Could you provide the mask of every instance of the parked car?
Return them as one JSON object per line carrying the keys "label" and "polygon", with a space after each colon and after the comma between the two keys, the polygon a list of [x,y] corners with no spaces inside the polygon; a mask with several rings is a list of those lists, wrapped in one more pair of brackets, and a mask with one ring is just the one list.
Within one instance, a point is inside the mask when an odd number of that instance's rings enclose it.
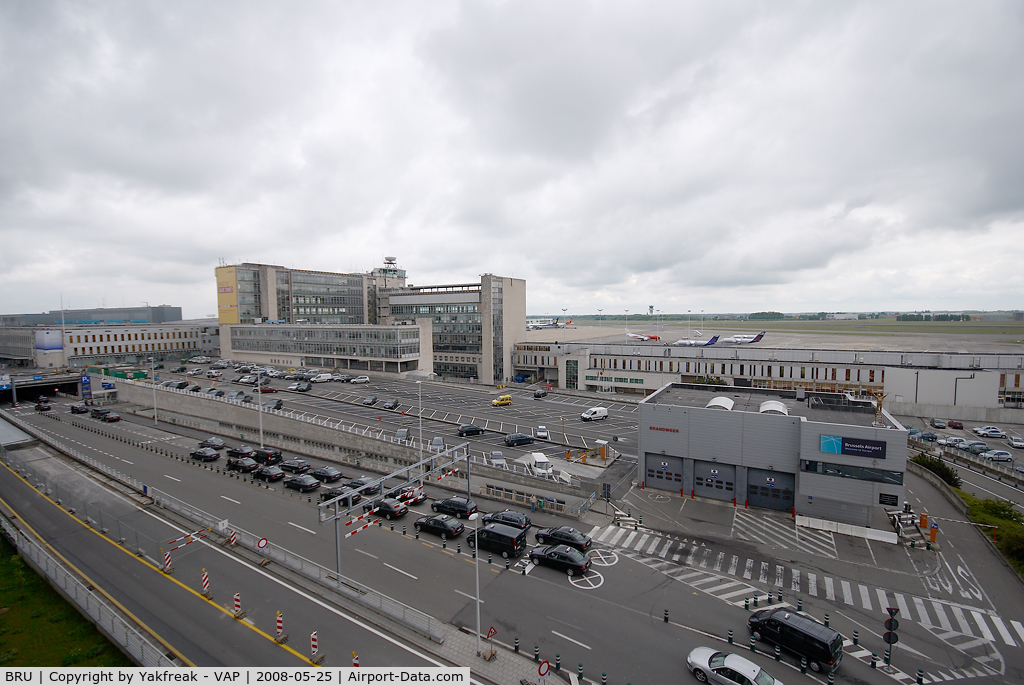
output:
{"label": "parked car", "polygon": [[283,407],[283,401],[280,399],[272,399],[274,400],[269,400],[261,405],[267,410],[281,410]]}
{"label": "parked car", "polygon": [[245,395],[244,391],[235,391],[227,394],[227,399],[232,400],[241,400]]}
{"label": "parked car", "polygon": [[938,435],[934,433],[930,432],[923,432],[916,435],[916,439],[925,441],[934,442],[938,440]]}
{"label": "parked car", "polygon": [[251,446],[245,445],[240,445],[236,447],[230,447],[227,451],[228,457],[239,458],[252,458],[256,451]]}
{"label": "parked car", "polygon": [[221,397],[225,396],[225,392],[215,387],[211,387],[206,390],[203,394],[214,397]]}
{"label": "parked car", "polygon": [[408,512],[408,505],[394,498],[385,498],[371,502],[366,503],[363,507],[365,512],[375,512],[377,515],[389,520],[403,516]]}
{"label": "parked car", "polygon": [[376,404],[378,400],[376,396],[372,395],[369,395],[362,399],[362,404],[365,406],[372,406]]}
{"label": "parked car", "polygon": [[530,561],[535,565],[547,565],[565,572],[570,576],[583,574],[591,567],[591,560],[589,556],[574,548],[563,545],[540,545],[531,550],[529,555]]}
{"label": "parked car", "polygon": [[932,428],[939,429],[944,429],[948,426],[945,421],[941,419],[934,418],[930,420],[929,424]]}
{"label": "parked car", "polygon": [[504,440],[504,444],[510,447],[534,443],[534,437],[521,433],[513,433],[505,436]]}
{"label": "parked car", "polygon": [[369,376],[362,375],[351,379],[349,382],[353,384],[368,384],[370,381]]}
{"label": "parked car", "polygon": [[988,430],[980,434],[983,437],[999,439],[1005,439],[1007,436],[1005,432],[1001,429],[997,428],[989,428]]}
{"label": "parked car", "polygon": [[342,498],[339,504],[345,507],[353,507],[363,499],[361,495],[344,486],[334,487],[326,488],[321,491],[320,498],[320,502],[328,502],[335,499]]}
{"label": "parked car", "polygon": [[395,434],[394,439],[398,441],[406,441],[410,440],[410,429],[405,427],[396,430]]}
{"label": "parked car", "polygon": [[305,473],[311,469],[311,465],[305,460],[296,458],[287,460],[280,463],[280,467],[284,470],[292,473],[301,474]]}
{"label": "parked car", "polygon": [[213,448],[204,447],[196,450],[190,453],[190,457],[193,459],[197,459],[206,462],[213,461],[219,458],[219,452]]}
{"label": "parked car", "polygon": [[101,419],[107,414],[111,413],[111,410],[104,408],[95,408],[95,407],[91,409],[90,414],[92,418]]}
{"label": "parked car", "polygon": [[415,484],[403,484],[403,485],[393,488],[386,493],[384,497],[396,499],[410,505],[418,503],[425,500],[426,496],[422,486]]}
{"label": "parked car", "polygon": [[432,440],[429,446],[430,451],[442,452],[447,449],[447,447],[444,438],[441,436],[435,436]]}
{"label": "parked car", "polygon": [[285,476],[285,472],[278,466],[273,465],[269,466],[262,466],[255,472],[254,477],[268,482],[272,482],[283,479]]}
{"label": "parked car", "polygon": [[308,474],[302,474],[286,479],[284,483],[285,487],[295,489],[301,492],[309,492],[318,488],[321,486],[321,482],[315,478]]}
{"label": "parked car", "polygon": [[957,449],[964,451],[970,451],[970,448],[976,445],[982,445],[986,447],[986,451],[988,449],[986,443],[982,442],[984,441],[970,439],[959,443],[956,445]]}
{"label": "parked car", "polygon": [[940,438],[937,442],[937,444],[942,445],[949,447],[954,447],[961,443],[966,439],[958,436],[948,436],[950,437]]}
{"label": "parked car", "polygon": [[542,389],[535,390],[533,395],[534,399],[538,399],[546,397],[549,391]]}
{"label": "parked car", "polygon": [[325,466],[314,470],[310,474],[322,482],[327,483],[332,483],[341,480],[345,475],[337,468],[333,466]]}
{"label": "parked car", "polygon": [[592,541],[590,537],[571,527],[565,526],[554,528],[546,528],[538,530],[535,534],[535,538],[539,544],[561,544],[570,546],[584,553],[592,545]]}
{"label": "parked car", "polygon": [[199,392],[203,389],[202,388],[199,384],[191,384],[185,388],[186,392]]}
{"label": "parked car", "polygon": [[203,440],[199,443],[199,447],[208,447],[216,450],[225,449],[226,445],[223,439],[216,437],[210,437]]}
{"label": "parked car", "polygon": [[399,400],[392,398],[385,401],[382,408],[389,410],[393,410],[398,409],[399,405],[400,405]]}
{"label": "parked car", "polygon": [[458,496],[434,501],[430,504],[433,512],[450,514],[460,518],[468,517],[469,515],[478,511],[476,503],[463,497]]}
{"label": "parked car", "polygon": [[483,515],[482,520],[485,523],[499,523],[520,529],[521,530],[526,530],[530,528],[532,524],[528,516],[522,513],[506,509],[504,511],[488,513]]}
{"label": "parked car", "polygon": [[961,421],[951,419],[947,421],[947,427],[950,429],[963,429],[964,427]]}
{"label": "parked car", "polygon": [[186,375],[191,376],[199,376],[204,374],[204,369],[200,368],[194,368],[189,370]]}
{"label": "parked car", "polygon": [[1012,448],[1019,449],[1024,449],[1024,438],[1013,436],[1008,438],[1007,442]]}
{"label": "parked car", "polygon": [[299,382],[294,389],[295,391],[302,392],[306,392],[310,391],[312,387],[311,383],[307,382]]}
{"label": "parked car", "polygon": [[182,366],[178,366],[171,369],[170,373],[183,373],[187,371],[186,367]]}
{"label": "parked car", "polygon": [[347,481],[344,486],[354,490],[358,490],[361,488],[360,493],[365,496],[372,496],[381,493],[381,485],[378,483],[370,487],[365,487],[373,483],[376,479],[369,477],[360,477]]}
{"label": "parked car", "polygon": [[972,428],[971,431],[977,435],[982,435],[987,433],[991,430],[1001,430],[995,426],[981,426]]}
{"label": "parked car", "polygon": [[535,435],[536,439],[542,439],[546,440],[550,438],[546,426],[540,425],[537,430]]}
{"label": "parked car", "polygon": [[974,443],[966,450],[972,454],[976,455],[980,455],[985,452],[989,451],[991,448],[985,443]]}
{"label": "parked car", "polygon": [[255,389],[257,393],[265,394],[269,394],[278,392],[278,390],[268,384],[264,383],[259,385]]}
{"label": "parked car", "polygon": [[439,515],[421,517],[415,522],[414,527],[416,531],[429,533],[437,535],[443,535],[449,538],[458,537],[464,530],[464,524],[451,516],[447,514],[437,514]]}
{"label": "parked car", "polygon": [[70,413],[75,414],[84,414],[89,412],[89,410],[86,406],[79,404],[73,404],[70,408]]}
{"label": "parked car", "polygon": [[242,458],[229,458],[226,465],[227,470],[236,470],[243,473],[251,473],[258,470],[260,467],[259,463],[251,458],[244,457]]}
{"label": "parked car", "polygon": [[[781,681],[777,680],[756,664],[739,655],[717,651],[708,647],[697,647],[690,652],[686,659],[687,668],[691,671],[699,682],[720,685],[742,682],[751,683],[758,685],[782,685]],[[739,682],[737,675],[745,679]]]}
{"label": "parked car", "polygon": [[483,433],[485,431],[483,429],[475,425],[471,424],[463,424],[458,427],[458,434],[460,437],[464,437],[468,435],[478,435]]}
{"label": "parked car", "polygon": [[1013,455],[1009,452],[1005,450],[991,450],[978,455],[987,460],[994,462],[1010,462],[1014,461]]}

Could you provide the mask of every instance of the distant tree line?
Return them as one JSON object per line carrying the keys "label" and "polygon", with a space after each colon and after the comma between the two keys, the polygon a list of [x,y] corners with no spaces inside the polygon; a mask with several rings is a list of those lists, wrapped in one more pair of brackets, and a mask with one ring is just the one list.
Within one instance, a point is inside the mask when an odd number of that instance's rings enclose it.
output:
{"label": "distant tree line", "polygon": [[784,313],[768,311],[769,312],[756,312],[749,315],[749,320],[769,320],[773,321],[778,320],[783,320],[785,317]]}
{"label": "distant tree line", "polygon": [[896,316],[896,321],[908,321],[912,322],[931,321],[970,321],[970,315],[966,314],[939,314],[935,315],[927,314],[901,314]]}

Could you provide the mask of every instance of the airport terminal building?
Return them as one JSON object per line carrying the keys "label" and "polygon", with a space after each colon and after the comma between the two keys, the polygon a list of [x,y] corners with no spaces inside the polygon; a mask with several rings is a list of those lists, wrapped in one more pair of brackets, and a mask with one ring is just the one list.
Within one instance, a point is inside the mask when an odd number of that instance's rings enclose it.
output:
{"label": "airport terminal building", "polygon": [[728,502],[735,505],[766,508],[870,527],[874,508],[895,509],[902,503],[908,449],[905,429],[883,410],[878,424],[873,401],[837,393],[777,392],[743,388],[714,388],[671,383],[644,399],[639,406],[637,482],[646,487]]}

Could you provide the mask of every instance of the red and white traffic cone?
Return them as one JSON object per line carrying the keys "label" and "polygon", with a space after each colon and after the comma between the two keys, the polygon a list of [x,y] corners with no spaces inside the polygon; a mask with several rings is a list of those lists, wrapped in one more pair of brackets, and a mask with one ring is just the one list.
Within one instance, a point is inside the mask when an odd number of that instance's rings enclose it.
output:
{"label": "red and white traffic cone", "polygon": [[237,543],[237,537],[236,533],[233,529],[230,533],[230,545],[234,547]]}
{"label": "red and white traffic cone", "polygon": [[236,619],[240,619],[244,617],[246,613],[241,610],[241,604],[240,593],[235,593],[233,600],[234,612],[234,616]]}
{"label": "red and white traffic cone", "polygon": [[202,570],[202,578],[203,596],[209,599],[211,595],[209,588],[209,577],[207,572],[204,567]]}
{"label": "red and white traffic cone", "polygon": [[317,631],[313,631],[310,636],[310,642],[311,654],[314,658],[318,651]]}
{"label": "red and white traffic cone", "polygon": [[163,572],[169,574],[173,572],[170,552],[164,552],[161,547],[160,551],[163,553],[164,561]]}
{"label": "red and white traffic cone", "polygon": [[354,667],[359,667],[359,658],[356,652],[353,651],[352,654],[353,658],[352,665]]}

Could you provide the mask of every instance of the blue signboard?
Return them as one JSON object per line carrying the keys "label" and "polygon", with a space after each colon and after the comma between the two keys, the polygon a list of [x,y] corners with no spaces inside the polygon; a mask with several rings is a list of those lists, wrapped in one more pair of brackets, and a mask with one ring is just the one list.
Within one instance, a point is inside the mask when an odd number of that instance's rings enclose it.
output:
{"label": "blue signboard", "polygon": [[91,388],[91,380],[89,375],[81,375],[81,382],[82,398],[88,399],[92,397]]}
{"label": "blue signboard", "polygon": [[115,385],[112,383],[104,382],[103,381],[101,385],[103,389],[114,389]]}
{"label": "blue signboard", "polygon": [[41,375],[34,375],[32,380],[35,381],[39,381],[43,380],[43,376]]}
{"label": "blue signboard", "polygon": [[865,457],[877,459],[885,459],[886,451],[886,442],[861,438],[850,438],[838,436],[820,435],[820,451],[826,453]]}

